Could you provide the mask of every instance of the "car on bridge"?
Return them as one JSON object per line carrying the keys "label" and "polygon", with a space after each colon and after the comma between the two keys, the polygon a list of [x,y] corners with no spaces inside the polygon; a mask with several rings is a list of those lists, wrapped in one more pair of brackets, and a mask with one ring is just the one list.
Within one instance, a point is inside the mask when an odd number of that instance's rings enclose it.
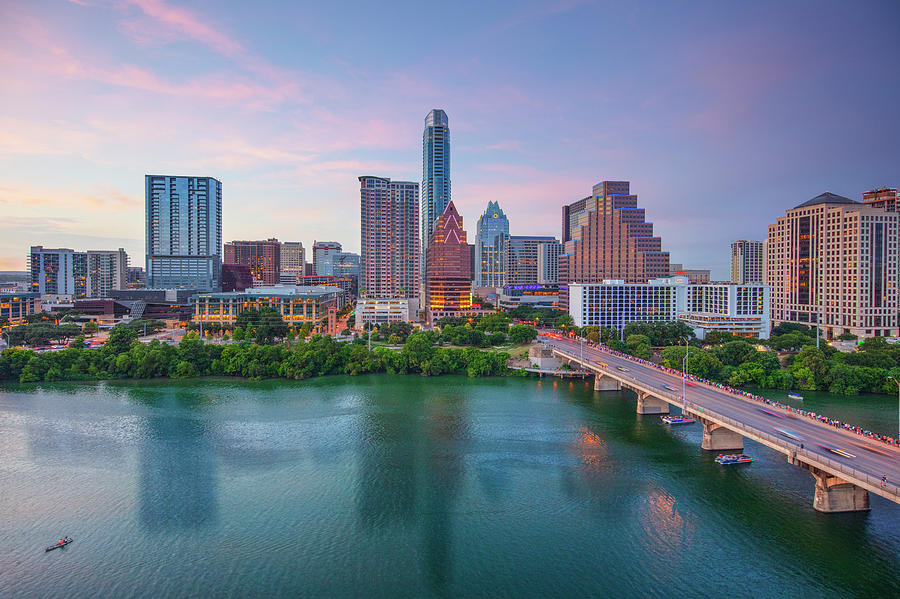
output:
{"label": "car on bridge", "polygon": [[620,366],[617,366],[616,369],[622,372],[628,372],[628,369]]}
{"label": "car on bridge", "polygon": [[816,445],[825,450],[840,456],[851,459],[856,457],[855,455],[838,448],[816,443]]}
{"label": "car on bridge", "polygon": [[781,435],[796,441],[803,441],[804,437],[794,431],[788,429],[776,428],[775,430]]}
{"label": "car on bridge", "polygon": [[765,408],[759,408],[760,411],[770,416],[772,416],[778,418],[784,418],[784,415],[778,413],[771,410],[769,410]]}
{"label": "car on bridge", "polygon": [[608,367],[608,364],[604,362],[598,360],[596,363],[601,366],[604,367]]}
{"label": "car on bridge", "polygon": [[664,387],[664,388],[670,391],[677,392],[677,389],[668,384],[666,384],[662,386]]}

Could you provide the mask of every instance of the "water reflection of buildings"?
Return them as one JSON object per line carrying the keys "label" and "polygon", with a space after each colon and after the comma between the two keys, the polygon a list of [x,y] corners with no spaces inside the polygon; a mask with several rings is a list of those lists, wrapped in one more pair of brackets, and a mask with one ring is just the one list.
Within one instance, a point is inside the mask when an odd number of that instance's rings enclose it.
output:
{"label": "water reflection of buildings", "polygon": [[[419,533],[422,545],[417,552],[421,556],[424,573],[433,593],[443,594],[452,573],[452,508],[458,493],[464,469],[462,452],[458,445],[467,441],[468,434],[464,399],[427,398],[413,406],[404,398],[403,402],[394,404],[389,400],[374,402],[363,422],[359,487],[357,494],[358,517],[363,526],[372,529],[395,525]],[[390,405],[397,405],[393,411],[384,408]]]}
{"label": "water reflection of buildings", "polygon": [[187,528],[209,525],[216,521],[218,508],[214,440],[203,417],[174,416],[164,413],[147,415],[139,447],[140,472],[139,476],[140,522],[145,528],[155,531],[178,527]]}

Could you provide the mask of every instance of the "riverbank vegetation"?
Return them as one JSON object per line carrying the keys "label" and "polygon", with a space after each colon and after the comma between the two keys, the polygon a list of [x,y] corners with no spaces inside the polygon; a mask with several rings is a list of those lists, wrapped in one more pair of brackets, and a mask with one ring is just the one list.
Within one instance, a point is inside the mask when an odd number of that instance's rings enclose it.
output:
{"label": "riverbank vegetation", "polygon": [[443,347],[434,332],[410,333],[399,351],[377,346],[370,352],[362,339],[343,343],[327,336],[314,335],[307,340],[269,344],[247,341],[228,344],[205,343],[194,332],[188,335],[176,346],[154,340],[148,343],[137,341],[137,331],[130,327],[118,326],[113,328],[105,345],[98,349],[85,349],[83,336],[76,337],[68,349],[52,352],[39,352],[23,349],[8,349],[0,353],[0,380],[24,382],[96,380],[100,379],[214,376],[232,376],[256,379],[271,378],[303,379],[332,374],[399,373],[419,373],[424,375],[465,374],[472,377],[505,375],[508,353],[483,351],[473,347],[459,348]]}

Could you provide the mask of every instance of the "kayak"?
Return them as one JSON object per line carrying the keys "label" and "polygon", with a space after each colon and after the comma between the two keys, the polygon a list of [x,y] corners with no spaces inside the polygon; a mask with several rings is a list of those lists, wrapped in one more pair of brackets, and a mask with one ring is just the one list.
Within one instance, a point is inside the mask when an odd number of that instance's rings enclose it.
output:
{"label": "kayak", "polygon": [[63,547],[73,541],[74,540],[70,538],[66,536],[63,542],[59,542],[52,546],[48,547],[45,548],[45,552],[46,552],[59,548]]}

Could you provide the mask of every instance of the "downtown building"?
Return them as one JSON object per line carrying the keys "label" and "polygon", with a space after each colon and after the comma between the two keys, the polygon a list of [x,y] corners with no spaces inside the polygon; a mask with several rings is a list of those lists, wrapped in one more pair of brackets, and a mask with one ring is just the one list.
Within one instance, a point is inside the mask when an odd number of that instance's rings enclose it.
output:
{"label": "downtown building", "polygon": [[440,217],[431,235],[427,260],[426,283],[426,306],[428,310],[428,320],[432,322],[444,316],[472,310],[471,275],[471,247],[467,241],[462,219],[451,200]]}
{"label": "downtown building", "polygon": [[147,287],[166,289],[219,290],[221,281],[222,249],[222,183],[214,178],[155,175],[145,175],[146,236],[146,265]]}
{"label": "downtown building", "polygon": [[898,236],[900,215],[834,194],[826,192],[789,210],[768,228],[766,267],[767,282],[772,290],[772,320],[775,324],[787,322],[821,327],[829,339],[847,333],[863,337],[898,335]]}
{"label": "downtown building", "polygon": [[[505,275],[504,286],[513,286],[547,284],[554,285],[558,283],[558,269],[553,269],[549,262],[554,256],[558,262],[560,251],[560,242],[552,236],[508,236],[505,241],[503,255]],[[543,273],[544,282],[540,280]]]}
{"label": "downtown building", "polygon": [[111,292],[128,288],[128,257],[123,247],[113,251],[95,250],[79,252],[66,248],[47,249],[40,246],[32,246],[29,256],[29,267],[31,274],[31,291],[45,297],[54,297],[64,301],[68,299],[101,298],[110,297]]}
{"label": "downtown building", "polygon": [[770,292],[768,286],[761,284],[693,284],[685,275],[655,279],[644,283],[630,283],[620,280],[606,280],[599,283],[575,283],[569,285],[569,312],[576,326],[601,326],[619,330],[631,323],[645,323],[682,321],[690,326],[698,338],[703,339],[707,333],[714,331],[748,337],[768,338],[771,326],[770,317]]}
{"label": "downtown building", "polygon": [[896,188],[878,188],[863,193],[862,198],[863,203],[874,208],[881,208],[888,211],[894,212],[898,212],[898,207],[900,207],[900,194]]}
{"label": "downtown building", "polygon": [[505,284],[505,267],[504,252],[509,234],[509,221],[497,202],[489,202],[484,213],[478,220],[474,246],[474,286],[479,287],[490,287],[499,288]]}
{"label": "downtown building", "polygon": [[389,178],[369,176],[359,176],[360,192],[361,251],[359,261],[359,297],[370,299],[381,299],[396,298],[413,301],[412,310],[407,305],[406,312],[415,311],[420,293],[420,251],[418,222],[419,214],[419,183],[404,181],[393,181]]}
{"label": "downtown building", "polygon": [[342,246],[339,242],[327,241],[314,241],[312,249],[312,275],[327,276],[331,276],[334,274],[330,269],[332,255],[342,253]]}
{"label": "downtown building", "polygon": [[123,248],[113,251],[91,250],[86,251],[86,266],[85,297],[92,298],[108,298],[113,291],[128,289],[128,256]]}
{"label": "downtown building", "polygon": [[292,285],[296,285],[299,277],[304,276],[305,252],[302,242],[282,242],[280,250],[280,270],[279,279],[282,284]]}
{"label": "downtown building", "polygon": [[247,265],[254,279],[254,286],[272,286],[281,282],[281,259],[282,245],[277,239],[271,238],[267,240],[248,241],[244,240],[228,242],[224,247],[224,264]]}
{"label": "downtown building", "polygon": [[29,267],[31,278],[31,292],[43,297],[50,296],[64,298],[82,298],[86,297],[87,281],[87,252],[77,252],[68,248],[45,248],[41,246],[31,246],[29,256]]}
{"label": "downtown building", "polygon": [[[428,245],[437,222],[451,200],[450,157],[450,140],[449,121],[445,110],[433,109],[426,115],[423,136],[423,170],[420,201],[421,219],[420,237],[422,241],[420,256],[420,272],[422,277],[426,275]],[[423,284],[422,289],[423,296],[425,288]]]}
{"label": "downtown building", "polygon": [[739,284],[764,282],[764,266],[765,262],[764,241],[738,240],[731,243],[731,282]]}
{"label": "downtown building", "polygon": [[644,209],[637,208],[637,195],[630,195],[630,183],[626,181],[603,181],[593,186],[592,195],[562,208],[562,254],[559,261],[560,305],[565,310],[568,306],[567,285],[573,283],[596,283],[606,280],[623,280],[629,283],[644,283],[651,279],[669,276],[669,253],[662,251],[660,238],[653,235],[653,224],[646,221]]}

